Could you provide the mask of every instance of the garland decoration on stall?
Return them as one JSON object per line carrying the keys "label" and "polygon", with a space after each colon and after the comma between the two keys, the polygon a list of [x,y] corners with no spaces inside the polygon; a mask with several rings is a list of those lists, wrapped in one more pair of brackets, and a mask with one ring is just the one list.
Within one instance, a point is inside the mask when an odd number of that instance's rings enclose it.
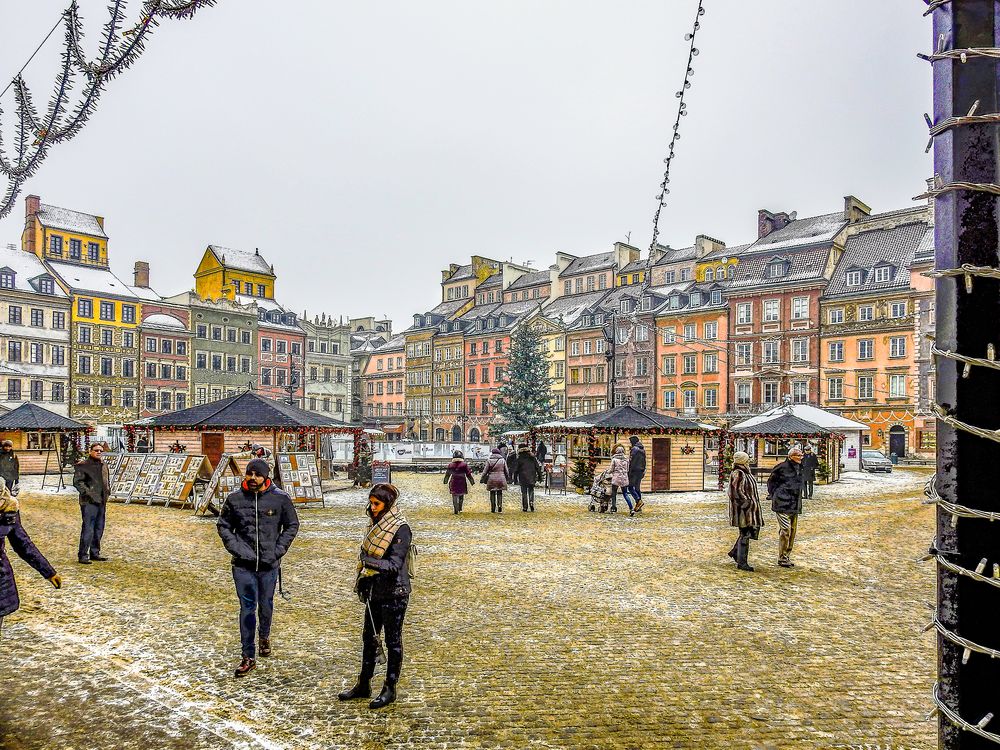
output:
{"label": "garland decoration on stall", "polygon": [[[13,158],[7,156],[0,138],[0,172],[7,180],[7,186],[0,204],[0,219],[10,212],[23,186],[39,168],[51,146],[68,140],[77,134],[92,114],[107,83],[138,60],[153,29],[163,19],[191,18],[199,8],[215,5],[216,0],[145,0],[137,22],[130,28],[124,30],[126,0],[111,0],[108,10],[110,18],[104,26],[98,59],[90,60],[83,51],[81,23],[77,1],[73,0],[49,33],[9,84],[0,93],[0,97],[13,87],[16,104]],[[23,71],[61,23],[66,27],[62,63],[44,116],[40,116],[31,92],[23,77]],[[82,75],[85,79],[82,90],[74,105],[70,95],[77,77]],[[0,131],[3,112],[0,108]]]}

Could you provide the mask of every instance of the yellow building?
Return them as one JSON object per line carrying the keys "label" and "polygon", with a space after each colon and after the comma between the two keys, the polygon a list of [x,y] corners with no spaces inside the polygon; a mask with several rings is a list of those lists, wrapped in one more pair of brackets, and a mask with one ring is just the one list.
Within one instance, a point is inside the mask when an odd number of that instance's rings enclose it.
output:
{"label": "yellow building", "polygon": [[203,299],[217,300],[221,298],[233,300],[238,296],[252,297],[266,299],[274,299],[275,274],[272,266],[265,261],[257,250],[253,253],[209,244],[195,273],[195,291]]}
{"label": "yellow building", "polygon": [[557,418],[566,418],[566,336],[564,328],[558,323],[546,318],[539,312],[537,316],[528,323],[540,333],[543,350],[549,362],[549,375],[553,397],[553,407]]}
{"label": "yellow building", "polygon": [[70,340],[71,344],[69,413],[71,417],[97,425],[104,434],[114,434],[107,429],[138,417],[139,357],[138,327],[142,300],[160,299],[150,288],[133,288],[112,273],[108,263],[107,237],[103,217],[43,204],[37,195],[26,197],[26,219],[22,239],[22,249],[39,257],[58,285],[71,297]]}

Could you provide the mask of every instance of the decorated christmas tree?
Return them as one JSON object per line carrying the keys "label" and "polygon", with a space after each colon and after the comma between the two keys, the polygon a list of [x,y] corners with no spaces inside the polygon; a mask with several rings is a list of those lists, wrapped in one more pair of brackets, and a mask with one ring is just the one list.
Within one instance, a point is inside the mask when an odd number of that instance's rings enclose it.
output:
{"label": "decorated christmas tree", "polygon": [[555,418],[553,406],[552,380],[549,376],[549,364],[544,352],[540,332],[529,326],[522,326],[513,334],[509,358],[509,364],[498,393],[492,402],[494,416],[491,434],[498,435],[510,430],[526,430]]}
{"label": "decorated christmas tree", "polygon": [[585,492],[589,491],[593,483],[594,475],[594,469],[590,460],[585,456],[579,456],[574,459],[574,465],[572,470],[571,479],[572,484],[577,488]]}

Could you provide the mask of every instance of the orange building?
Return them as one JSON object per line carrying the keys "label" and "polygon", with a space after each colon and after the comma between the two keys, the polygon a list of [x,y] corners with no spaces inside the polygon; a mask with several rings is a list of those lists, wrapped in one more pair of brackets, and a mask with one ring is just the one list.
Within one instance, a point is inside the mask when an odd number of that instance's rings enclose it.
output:
{"label": "orange building", "polygon": [[918,249],[929,241],[933,231],[924,207],[891,214],[888,220],[877,216],[846,239],[844,253],[822,298],[821,404],[870,427],[864,438],[872,448],[902,456],[917,452],[918,374],[914,299],[910,269]]}
{"label": "orange building", "polygon": [[362,379],[363,401],[363,416],[366,421],[372,421],[392,439],[399,439],[405,429],[405,338],[400,334],[374,350],[366,363]]}

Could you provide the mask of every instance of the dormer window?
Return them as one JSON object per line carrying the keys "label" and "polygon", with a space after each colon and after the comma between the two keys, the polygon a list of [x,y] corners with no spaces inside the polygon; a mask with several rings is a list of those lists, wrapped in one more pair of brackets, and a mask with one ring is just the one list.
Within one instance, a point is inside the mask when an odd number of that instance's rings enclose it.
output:
{"label": "dormer window", "polygon": [[849,286],[856,286],[861,285],[864,281],[864,271],[858,270],[852,270],[847,273],[846,278],[846,284]]}
{"label": "dormer window", "polygon": [[786,261],[782,260],[775,260],[768,263],[766,277],[771,279],[784,277],[787,273],[788,269],[788,265]]}
{"label": "dormer window", "polygon": [[891,279],[892,266],[888,265],[881,265],[874,268],[874,277],[873,281],[876,283],[889,282]]}
{"label": "dormer window", "polygon": [[620,311],[623,313],[627,313],[631,312],[631,300],[623,299],[620,303]]}
{"label": "dormer window", "polygon": [[670,299],[669,305],[671,309],[679,309],[681,302],[680,295],[673,295]]}
{"label": "dormer window", "polygon": [[267,311],[263,309],[258,309],[258,320],[263,322],[267,322]]}
{"label": "dormer window", "polygon": [[711,304],[721,304],[722,300],[722,294],[721,290],[717,289],[713,289],[711,293]]}
{"label": "dormer window", "polygon": [[604,321],[604,317],[603,313],[599,313],[594,316],[593,321],[593,325],[603,325]]}
{"label": "dormer window", "polygon": [[697,291],[693,291],[690,295],[690,306],[696,307],[701,305],[701,292]]}
{"label": "dormer window", "polygon": [[15,272],[9,268],[5,267],[0,270],[0,289],[14,289],[15,285]]}

